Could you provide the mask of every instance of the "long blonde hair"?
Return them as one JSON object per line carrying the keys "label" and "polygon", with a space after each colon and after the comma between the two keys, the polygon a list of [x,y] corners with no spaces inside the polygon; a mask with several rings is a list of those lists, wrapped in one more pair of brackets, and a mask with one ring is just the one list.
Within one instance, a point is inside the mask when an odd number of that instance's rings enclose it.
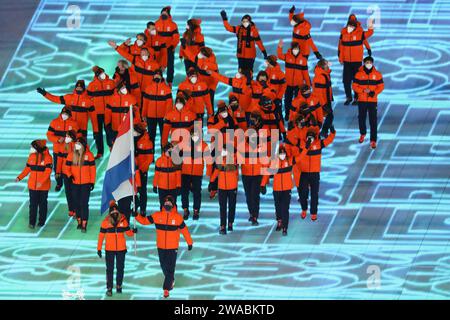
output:
{"label": "long blonde hair", "polygon": [[82,149],[78,151],[78,150],[75,149],[75,145],[74,144],[73,157],[73,164],[81,167],[83,165],[85,153],[86,152],[86,148],[83,146],[82,145]]}

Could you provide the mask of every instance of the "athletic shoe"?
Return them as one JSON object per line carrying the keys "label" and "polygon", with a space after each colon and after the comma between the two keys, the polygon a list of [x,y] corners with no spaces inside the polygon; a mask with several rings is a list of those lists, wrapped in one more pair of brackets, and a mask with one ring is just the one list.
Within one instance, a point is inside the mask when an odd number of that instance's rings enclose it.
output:
{"label": "athletic shoe", "polygon": [[252,220],[252,226],[258,226],[259,224],[259,222],[258,222],[256,217],[253,217]]}
{"label": "athletic shoe", "polygon": [[353,99],[351,98],[347,98],[345,102],[344,101],[344,105],[350,105],[350,103],[351,103]]}
{"label": "athletic shoe", "polygon": [[106,294],[106,295],[110,297],[111,295],[112,297],[112,289],[107,289]]}
{"label": "athletic shoe", "polygon": [[360,135],[360,137],[358,141],[359,143],[363,143],[365,139],[365,135]]}
{"label": "athletic shoe", "polygon": [[276,231],[280,231],[282,229],[281,224],[281,220],[278,220],[277,223]]}
{"label": "athletic shoe", "polygon": [[182,210],[184,210],[184,214],[183,216],[184,220],[188,220],[190,214],[189,209],[185,208]]}
{"label": "athletic shoe", "polygon": [[228,231],[233,231],[233,224],[228,224]]}
{"label": "athletic shoe", "polygon": [[377,145],[378,144],[374,141],[372,141],[370,142],[370,146],[372,149],[376,149]]}
{"label": "athletic shoe", "polygon": [[116,288],[116,292],[120,294],[122,293],[122,287],[117,286]]}
{"label": "athletic shoe", "polygon": [[221,226],[219,232],[219,234],[224,235],[228,234],[227,233],[225,226]]}
{"label": "athletic shoe", "polygon": [[31,229],[35,229],[35,225],[29,224],[29,228]]}
{"label": "athletic shoe", "polygon": [[69,217],[73,217],[75,214],[75,212],[71,211],[69,211],[68,215]]}
{"label": "athletic shoe", "polygon": [[317,219],[317,214],[311,214],[311,219],[312,221],[316,221]]}
{"label": "athletic shoe", "polygon": [[302,210],[301,214],[301,218],[304,219],[305,219],[307,215],[307,211],[306,210]]}
{"label": "athletic shoe", "polygon": [[199,210],[194,210],[193,219],[194,220],[199,220]]}
{"label": "athletic shoe", "polygon": [[168,298],[169,296],[169,290],[164,290],[163,295],[164,298]]}
{"label": "athletic shoe", "polygon": [[287,236],[287,228],[283,228],[282,234],[283,236]]}

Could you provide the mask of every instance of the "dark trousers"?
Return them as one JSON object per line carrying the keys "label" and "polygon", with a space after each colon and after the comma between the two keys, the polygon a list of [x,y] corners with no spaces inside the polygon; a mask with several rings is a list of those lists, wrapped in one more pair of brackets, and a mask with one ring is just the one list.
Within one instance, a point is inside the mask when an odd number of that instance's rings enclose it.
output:
{"label": "dark trousers", "polygon": [[329,111],[325,118],[322,128],[321,132],[323,136],[324,135],[327,136],[330,128],[333,123],[334,117],[333,108],[332,110],[331,102],[328,109],[327,107],[328,112]]}
{"label": "dark trousers", "polygon": [[211,103],[211,104],[213,108],[213,114],[214,112],[214,103],[215,91],[210,89],[209,92]]}
{"label": "dark trousers", "polygon": [[108,148],[112,148],[113,145],[116,138],[118,134],[118,132],[113,130],[110,128],[104,130],[106,130],[106,135],[107,145],[110,147]]}
{"label": "dark trousers", "polygon": [[172,50],[169,48],[167,48],[167,61],[168,59],[167,72],[166,77],[167,83],[171,84],[173,82],[174,74],[174,50]]}
{"label": "dark trousers", "polygon": [[238,58],[238,67],[242,70],[249,70],[253,71],[255,59],[253,58]]}
{"label": "dark trousers", "polygon": [[37,218],[38,212],[39,210],[39,220],[38,225],[44,225],[46,221],[47,216],[48,204],[48,191],[30,190],[29,191],[29,224],[35,226]]}
{"label": "dark trousers", "polygon": [[75,211],[73,198],[72,183],[71,179],[70,179],[65,175],[63,175],[64,188],[65,192],[66,199],[69,211]]}
{"label": "dark trousers", "polygon": [[58,187],[61,187],[63,184],[63,179],[62,174],[57,174],[56,172],[58,160],[59,160],[60,156],[59,156],[55,153],[53,153],[53,166],[55,174],[55,180]]}
{"label": "dark trousers", "polygon": [[309,190],[311,190],[311,203],[310,214],[317,214],[318,210],[319,187],[320,181],[320,172],[312,172],[310,173],[306,172],[302,172],[300,177],[300,181],[299,188],[298,192],[300,196],[300,202],[302,210],[306,211],[308,208],[308,204]]}
{"label": "dark trousers", "polygon": [[273,193],[275,205],[276,216],[277,220],[281,220],[282,224],[282,228],[288,228],[289,220],[289,212],[291,196],[291,190],[286,190],[288,191],[273,191]]}
{"label": "dark trousers", "polygon": [[274,100],[275,110],[275,114],[278,120],[279,119],[283,119],[282,110],[282,100],[280,99],[276,99]]}
{"label": "dark trousers", "polygon": [[142,186],[138,189],[139,193],[139,201],[138,203],[140,210],[141,213],[146,213],[147,203],[147,188],[148,174],[149,173],[140,171],[141,185]]}
{"label": "dark trousers", "polygon": [[176,264],[177,254],[178,249],[162,249],[158,248],[158,252],[160,263],[161,268],[163,272],[165,279],[164,277],[163,290],[171,290],[174,280],[174,276]]}
{"label": "dark trousers", "polygon": [[115,259],[116,261],[116,286],[121,287],[123,282],[124,272],[125,258],[127,250],[121,251],[106,251],[105,257],[106,265],[106,273],[107,289],[113,289],[113,281],[114,271]]}
{"label": "dark trousers", "polygon": [[147,118],[147,127],[150,139],[152,142],[154,146],[156,146],[155,142],[157,127],[158,125],[159,129],[160,137],[162,137],[163,127],[163,118]]}
{"label": "dark trousers", "polygon": [[96,118],[98,127],[98,133],[93,135],[97,149],[97,153],[100,154],[104,154],[104,150],[103,131],[107,129],[104,128],[104,115],[102,114],[97,114]]}
{"label": "dark trousers", "polygon": [[292,100],[297,96],[299,91],[299,87],[297,86],[287,86],[286,89],[284,97],[285,111],[285,119],[288,119],[292,106]]}
{"label": "dark trousers", "polygon": [[359,128],[361,136],[367,133],[366,123],[367,113],[369,114],[370,136],[370,141],[377,141],[377,104],[372,102],[358,102],[358,112]]}
{"label": "dark trousers", "polygon": [[126,218],[128,222],[130,221],[130,217],[132,213],[132,206],[133,196],[127,196],[118,200],[118,206],[119,212],[121,212]]}
{"label": "dark trousers", "polygon": [[180,191],[179,189],[164,189],[158,188],[158,192],[160,205],[160,209],[162,209],[164,202],[164,198],[169,195],[170,195],[174,198],[175,202],[177,201],[177,197]]}
{"label": "dark trousers", "polygon": [[[344,62],[343,67],[343,81],[345,93],[347,99],[351,99],[352,97],[352,90],[351,86],[355,76],[361,66],[361,62]],[[357,99],[357,95],[355,92],[355,99]]]}
{"label": "dark trousers", "polygon": [[228,190],[218,189],[218,195],[220,210],[220,226],[227,226],[227,218],[230,225],[234,223],[236,207],[236,201],[237,191],[236,189],[232,190]]}
{"label": "dark trousers", "polygon": [[89,208],[90,188],[90,184],[72,184],[72,198],[77,219],[78,218],[83,221],[87,221],[89,217]]}
{"label": "dark trousers", "polygon": [[202,176],[188,175],[183,174],[181,179],[182,179],[181,193],[182,205],[182,209],[189,209],[189,193],[192,192],[193,194],[193,210],[200,210],[201,204],[201,196]]}
{"label": "dark trousers", "polygon": [[261,175],[255,176],[250,176],[242,175],[242,180],[246,197],[246,201],[250,216],[257,218],[259,217],[260,203],[260,188],[262,177]]}
{"label": "dark trousers", "polygon": [[196,69],[196,64],[193,62],[187,59],[184,59],[185,70],[186,72],[187,73],[190,68],[192,68]]}

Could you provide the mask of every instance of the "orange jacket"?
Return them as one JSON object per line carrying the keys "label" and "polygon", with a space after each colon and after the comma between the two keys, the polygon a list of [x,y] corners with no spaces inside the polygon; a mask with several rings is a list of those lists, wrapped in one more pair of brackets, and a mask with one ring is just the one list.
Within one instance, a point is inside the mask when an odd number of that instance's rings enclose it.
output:
{"label": "orange jacket", "polygon": [[276,99],[282,99],[284,95],[287,86],[284,72],[282,72],[279,64],[275,65],[277,66],[265,68],[268,75],[268,80],[270,84],[271,89],[275,91]]}
{"label": "orange jacket", "polygon": [[203,115],[206,111],[208,115],[213,115],[213,109],[211,103],[211,101],[207,84],[198,80],[193,85],[187,77],[184,81],[179,84],[178,90],[189,90],[191,93],[191,97],[188,101],[192,101],[190,110],[198,116]]}
{"label": "orange jacket", "polygon": [[346,62],[361,62],[363,59],[364,50],[363,45],[365,46],[367,50],[371,49],[369,44],[367,40],[373,33],[373,29],[369,29],[366,33],[360,25],[352,32],[348,34],[347,27],[342,28],[339,40],[338,49],[338,58],[341,63]]}
{"label": "orange jacket", "polygon": [[145,132],[136,140],[135,147],[135,153],[136,169],[142,172],[148,172],[150,164],[154,162],[154,147],[152,142],[147,132]]}
{"label": "orange jacket", "polygon": [[47,133],[47,139],[53,143],[53,153],[58,156],[62,156],[67,155],[67,151],[65,149],[66,144],[64,140],[67,132],[73,130],[76,132],[78,131],[78,126],[77,122],[70,117],[70,118],[65,121],[62,118],[60,114],[59,116],[51,121]]}
{"label": "orange jacket", "polygon": [[142,116],[148,118],[156,118],[160,119],[164,117],[172,108],[172,92],[169,86],[164,82],[156,83],[155,81],[151,81],[145,88],[142,92],[143,100],[142,112]]}
{"label": "orange jacket", "polygon": [[141,90],[139,85],[138,78],[135,71],[134,72],[131,67],[124,72],[126,73],[122,75],[117,72],[116,71],[113,77],[116,86],[117,85],[123,81],[129,85],[129,89],[131,94],[135,97],[136,101],[136,104],[141,108],[142,108],[141,103]]}
{"label": "orange jacket", "polygon": [[150,55],[147,61],[143,60],[139,54],[139,56],[135,56],[131,54],[125,50],[119,45],[116,49],[117,52],[132,64],[131,70],[136,73],[137,78],[141,91],[144,90],[147,85],[151,83],[156,70],[157,70],[161,67],[156,60]]}
{"label": "orange jacket", "polygon": [[[116,92],[113,96],[109,97],[105,113],[105,126],[110,126],[113,131],[117,132],[121,123],[123,122],[124,118],[129,111],[130,106],[136,106],[136,100],[133,95],[127,93],[126,95],[120,94]],[[135,112],[138,112],[138,109],[136,107]]]}
{"label": "orange jacket", "polygon": [[183,37],[181,40],[182,45],[181,45],[179,53],[179,58],[184,58],[193,62],[195,61],[190,59],[194,56],[196,56],[199,52],[201,47],[205,47],[204,37],[201,31],[201,27],[200,26],[201,20],[197,19],[198,23],[198,27],[194,30],[191,41],[190,42],[188,41],[187,36],[183,35]]}
{"label": "orange jacket", "polygon": [[315,75],[313,79],[313,93],[319,100],[322,107],[325,105],[330,104],[333,100],[333,96],[331,80],[331,75],[330,77],[331,70],[326,71],[316,65],[315,71]]}
{"label": "orange jacket", "polygon": [[169,213],[164,209],[161,211],[156,212],[146,217],[139,215],[135,218],[138,222],[144,225],[155,224],[156,230],[156,244],[158,249],[178,249],[179,246],[180,234],[181,233],[185,239],[188,245],[192,245],[193,241],[189,232],[188,228],[184,222],[182,215],[177,212],[176,208],[173,208]]}
{"label": "orange jacket", "polygon": [[161,40],[166,46],[168,48],[172,47],[173,51],[177,47],[180,40],[180,37],[177,25],[172,19],[173,18],[169,16],[166,20],[159,18],[155,23],[156,30],[158,35],[160,36]]}
{"label": "orange jacket", "polygon": [[333,142],[335,137],[335,133],[330,133],[327,138],[323,139],[318,139],[314,140],[303,159],[300,167],[301,172],[309,172],[307,173],[316,172],[321,172],[321,161],[322,149],[326,147]]}
{"label": "orange jacket", "polygon": [[237,57],[240,58],[254,59],[256,56],[256,50],[255,43],[259,48],[264,55],[266,51],[259,34],[259,32],[253,22],[247,29],[241,25],[237,26],[231,26],[227,20],[223,20],[223,23],[226,30],[232,33],[236,34],[237,40]]}
{"label": "orange jacket", "polygon": [[184,52],[188,60],[193,61],[197,65],[198,69],[199,77],[198,82],[205,82],[210,90],[215,91],[218,84],[218,80],[207,73],[206,71],[209,70],[216,72],[218,72],[218,66],[216,56],[212,52],[210,57],[207,57],[199,59],[197,55],[192,55],[192,53]]}
{"label": "orange jacket", "polygon": [[274,104],[270,111],[268,110],[263,110],[258,104],[253,106],[252,111],[255,111],[260,113],[262,120],[262,129],[268,130],[267,131],[268,136],[271,136],[271,129],[279,129],[281,133],[285,133],[286,131],[284,124],[284,122],[282,118],[278,118],[274,111],[275,109]]}
{"label": "orange jacket", "polygon": [[[219,130],[222,134],[222,139],[224,144],[227,144],[229,142],[234,141],[236,137],[233,138],[228,131],[228,130],[232,129],[234,135],[234,130],[238,129],[239,125],[236,119],[234,118],[229,110],[227,110],[229,116],[224,119],[220,115],[216,113],[216,114],[208,118],[207,125],[208,129],[213,133],[212,129]],[[214,138],[214,136],[211,137]]]}
{"label": "orange jacket", "polygon": [[48,191],[51,185],[50,178],[52,167],[53,160],[47,147],[44,152],[40,154],[38,153],[30,154],[28,158],[26,166],[17,178],[21,180],[30,174],[28,181],[28,187],[30,190],[41,191]]}
{"label": "orange jacket", "polygon": [[259,103],[260,99],[262,96],[263,92],[272,91],[275,93],[269,80],[264,87],[264,85],[258,81],[252,79],[251,83],[252,99],[251,98],[250,109],[251,109],[256,105]]}
{"label": "orange jacket", "polygon": [[243,76],[239,79],[235,78],[229,78],[220,74],[214,71],[211,75],[216,79],[221,82],[232,87],[232,91],[237,97],[240,105],[246,113],[250,107],[252,98],[252,92],[251,88],[247,84],[247,80],[245,76]]}
{"label": "orange jacket", "polygon": [[271,174],[273,177],[273,191],[285,191],[292,190],[293,186],[294,186],[292,174],[293,166],[292,160],[287,156],[286,159],[282,160],[278,158],[272,160],[270,166],[266,170],[267,174],[264,175],[262,179],[261,185],[264,186],[269,182]]}
{"label": "orange jacket", "polygon": [[311,85],[311,83],[308,71],[308,66],[307,64],[308,60],[300,52],[296,57],[292,52],[290,48],[284,55],[282,51],[282,47],[278,46],[277,51],[277,55],[279,59],[285,62],[285,68],[286,86],[300,86],[304,84]]}
{"label": "orange jacket", "polygon": [[319,100],[315,95],[311,95],[310,97],[305,99],[300,93],[297,96],[292,102],[290,115],[289,113],[289,121],[293,121],[295,120],[302,105],[302,104],[306,103],[308,106],[308,108],[315,109],[315,110],[311,112],[311,113],[319,123],[321,127],[324,120],[324,117],[322,107],[320,104]]}
{"label": "orange jacket", "polygon": [[183,161],[181,170],[181,174],[185,175],[198,176],[203,176],[204,171],[205,163],[209,164],[211,159],[207,143],[202,140],[201,142],[194,143],[192,139],[191,139],[188,147],[184,148],[182,153],[183,157]]}
{"label": "orange jacket", "polygon": [[236,110],[231,112],[231,116],[232,116],[236,125],[241,129],[245,131],[247,128],[247,123],[245,115],[245,113],[240,107]]}
{"label": "orange jacket", "polygon": [[92,153],[89,149],[86,148],[84,158],[82,160],[80,165],[73,163],[74,154],[75,150],[68,153],[64,170],[66,175],[69,177],[73,177],[73,183],[78,185],[83,184],[95,184],[96,176],[96,169],[94,157]]}
{"label": "orange jacket", "polygon": [[[302,56],[303,55],[307,57],[310,53],[311,48],[313,52],[319,52],[310,34],[311,26],[310,22],[307,19],[302,22],[293,27],[292,42],[296,42],[299,43],[300,48]],[[289,13],[289,21],[291,21],[295,13]]]}
{"label": "orange jacket", "polygon": [[134,235],[125,216],[119,213],[117,225],[113,225],[113,221],[110,216],[106,216],[104,220],[102,221],[98,238],[97,250],[100,251],[102,250],[104,239],[105,241],[105,251],[125,251],[127,250],[125,234],[130,237]]}
{"label": "orange jacket", "polygon": [[83,131],[86,133],[88,125],[88,119],[92,120],[91,121],[94,133],[98,133],[98,127],[96,119],[96,113],[93,104],[92,100],[85,91],[81,94],[77,94],[75,91],[71,94],[67,94],[62,96],[56,96],[51,94],[47,92],[44,96],[47,99],[52,102],[65,105],[71,108],[72,114],[72,119],[76,121],[78,125],[78,129]]}
{"label": "orange jacket", "polygon": [[163,38],[159,34],[153,35],[152,36],[147,28],[144,32],[147,38],[145,45],[149,50],[153,50],[155,57],[156,60],[162,69],[167,67],[167,55],[166,44]]}
{"label": "orange jacket", "polygon": [[244,150],[240,151],[238,146],[238,151],[237,156],[240,160],[241,174],[244,176],[256,176],[263,175],[264,171],[264,164],[261,160],[267,156],[267,145],[263,145],[262,143],[258,143],[254,148],[247,140],[243,144]]}
{"label": "orange jacket", "polygon": [[[373,66],[370,71],[363,66],[361,66],[354,79],[352,85],[353,90],[358,94],[358,101],[363,102],[370,102],[377,103],[377,99],[378,95],[384,90],[384,84],[382,74],[377,70]],[[373,98],[369,96],[369,92],[365,92],[366,89],[374,92]]]}
{"label": "orange jacket", "polygon": [[212,173],[210,177],[210,182],[214,182],[218,178],[218,188],[222,190],[234,190],[238,188],[239,173],[239,169],[237,164],[225,164],[225,158],[223,158],[223,164],[217,164],[213,169]]}
{"label": "orange jacket", "polygon": [[173,162],[171,157],[167,157],[164,153],[156,161],[155,166],[155,170],[153,182],[153,186],[162,189],[167,190],[171,190],[176,189],[181,187],[181,166],[175,165]]}
{"label": "orange jacket", "polygon": [[197,118],[196,114],[191,111],[185,106],[180,112],[175,108],[174,108],[166,114],[164,118],[164,122],[162,138],[162,145],[165,145],[168,141],[168,139],[171,134],[173,130],[180,129],[185,129],[189,131],[194,127],[194,123]]}
{"label": "orange jacket", "polygon": [[144,45],[140,47],[140,45],[139,47],[135,41],[132,45],[127,45],[124,41],[119,47],[122,52],[126,53],[135,58],[139,57],[141,53],[142,48],[146,47],[149,51],[149,59],[156,59],[155,54],[152,48],[148,46]]}
{"label": "orange jacket", "polygon": [[106,75],[105,80],[101,80],[96,77],[90,82],[87,88],[87,92],[88,96],[90,96],[92,100],[97,114],[104,114],[107,103],[107,99],[114,94],[114,90],[116,85],[115,81],[111,79]]}

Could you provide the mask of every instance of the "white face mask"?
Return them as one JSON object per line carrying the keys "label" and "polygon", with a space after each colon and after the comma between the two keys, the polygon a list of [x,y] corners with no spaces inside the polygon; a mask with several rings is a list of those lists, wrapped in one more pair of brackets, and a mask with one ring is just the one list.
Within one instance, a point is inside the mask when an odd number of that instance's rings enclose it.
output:
{"label": "white face mask", "polygon": [[282,153],[283,154],[279,154],[279,158],[282,160],[285,160],[286,156],[286,154]]}
{"label": "white face mask", "polygon": [[32,147],[31,146],[29,153],[32,154],[37,153],[36,149]]}
{"label": "white face mask", "polygon": [[152,35],[156,35],[156,30],[151,30],[149,33]]}
{"label": "white face mask", "polygon": [[327,61],[327,64],[330,69],[332,65],[332,63],[328,61]]}
{"label": "white face mask", "polygon": [[199,140],[199,136],[195,135],[193,135],[192,138],[193,141],[196,142]]}
{"label": "white face mask", "polygon": [[251,24],[248,22],[244,22],[242,25],[246,28]]}
{"label": "white face mask", "polygon": [[294,56],[298,55],[299,51],[299,50],[300,49],[296,48],[292,50],[293,55],[296,55]]}
{"label": "white face mask", "polygon": [[176,103],[176,105],[175,106],[178,111],[180,111],[183,107],[184,105],[181,103]]}
{"label": "white face mask", "polygon": [[224,157],[228,156],[226,155],[228,154],[226,150],[222,150],[221,152],[221,156]]}
{"label": "white face mask", "polygon": [[371,70],[373,66],[372,64],[365,64],[365,67],[369,70]]}
{"label": "white face mask", "polygon": [[101,73],[99,76],[100,81],[101,80],[105,80],[106,76],[106,74],[105,73]]}
{"label": "white face mask", "polygon": [[347,32],[349,33],[353,32],[355,28],[353,26],[349,26],[348,28],[347,26]]}
{"label": "white face mask", "polygon": [[191,83],[194,84],[197,82],[197,77],[191,77],[190,80]]}
{"label": "white face mask", "polygon": [[68,114],[64,113],[61,115],[61,118],[64,120],[62,121],[66,121],[69,117]]}
{"label": "white face mask", "polygon": [[205,57],[200,51],[197,56],[199,60],[200,59],[204,59]]}
{"label": "white face mask", "polygon": [[293,20],[290,21],[291,26],[295,26],[297,23]]}
{"label": "white face mask", "polygon": [[135,130],[133,130],[133,135],[134,137],[138,137],[139,135],[139,133]]}
{"label": "white face mask", "polygon": [[127,93],[127,89],[124,87],[123,86],[120,90],[120,93],[124,95],[128,94]]}
{"label": "white face mask", "polygon": [[147,61],[148,60],[148,56],[146,55],[142,56],[141,57],[143,61]]}
{"label": "white face mask", "polygon": [[265,67],[269,67],[270,65],[268,61],[266,59],[264,62]]}
{"label": "white face mask", "polygon": [[228,116],[228,112],[224,111],[225,112],[221,112],[220,115],[222,118],[226,118]]}
{"label": "white face mask", "polygon": [[237,72],[235,77],[238,79],[240,79],[242,77],[241,73],[238,72],[238,74]]}
{"label": "white face mask", "polygon": [[190,29],[189,25],[186,25],[186,30],[189,30]]}
{"label": "white face mask", "polygon": [[72,142],[72,138],[69,137],[65,137],[65,142],[66,144]]}
{"label": "white face mask", "polygon": [[79,150],[78,151],[82,149],[82,147],[81,143],[76,143],[75,146],[75,150]]}
{"label": "white face mask", "polygon": [[135,41],[137,42],[136,43],[140,48],[142,46],[144,42],[142,41],[144,40],[139,39]]}

